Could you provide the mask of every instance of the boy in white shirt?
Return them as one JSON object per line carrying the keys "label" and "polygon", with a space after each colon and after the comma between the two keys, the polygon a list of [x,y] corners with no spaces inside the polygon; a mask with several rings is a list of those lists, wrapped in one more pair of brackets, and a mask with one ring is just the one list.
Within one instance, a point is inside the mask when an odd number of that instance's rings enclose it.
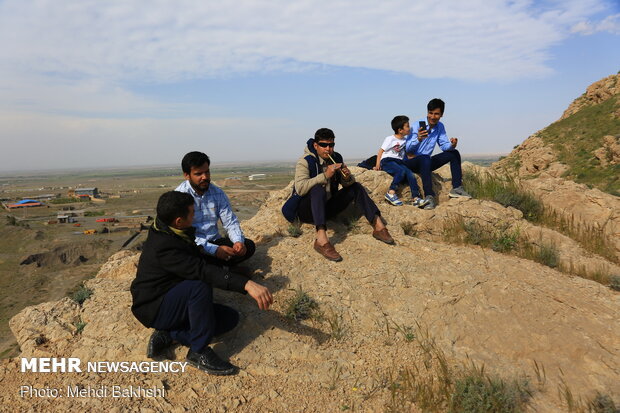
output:
{"label": "boy in white shirt", "polygon": [[372,169],[377,170],[383,170],[393,176],[392,182],[388,191],[385,195],[385,199],[391,204],[395,206],[400,206],[404,204],[398,197],[396,193],[399,184],[406,179],[410,187],[413,205],[419,207],[423,207],[424,201],[420,196],[419,188],[415,177],[410,169],[404,164],[403,159],[405,156],[405,138],[410,132],[409,117],[400,115],[393,118],[391,122],[391,127],[395,133],[385,138],[378,152],[376,166]]}

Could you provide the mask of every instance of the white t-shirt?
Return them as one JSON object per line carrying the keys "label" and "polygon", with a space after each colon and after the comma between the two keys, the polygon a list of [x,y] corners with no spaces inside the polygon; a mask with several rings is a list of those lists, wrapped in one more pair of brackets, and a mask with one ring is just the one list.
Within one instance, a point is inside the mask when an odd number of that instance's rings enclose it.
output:
{"label": "white t-shirt", "polygon": [[384,151],[380,159],[390,158],[403,159],[405,154],[405,144],[406,140],[405,138],[399,139],[394,136],[395,135],[390,135],[384,139],[384,141],[380,148]]}

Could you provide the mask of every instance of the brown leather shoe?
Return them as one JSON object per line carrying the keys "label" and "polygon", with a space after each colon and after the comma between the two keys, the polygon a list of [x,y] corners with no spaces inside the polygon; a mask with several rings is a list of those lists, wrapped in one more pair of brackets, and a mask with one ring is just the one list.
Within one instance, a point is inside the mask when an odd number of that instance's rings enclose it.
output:
{"label": "brown leather shoe", "polygon": [[390,245],[394,245],[395,243],[394,239],[392,238],[387,229],[388,228],[384,228],[381,230],[377,231],[373,231],[372,236],[376,239]]}
{"label": "brown leather shoe", "polygon": [[333,245],[328,241],[325,245],[321,246],[319,245],[317,240],[315,240],[314,245],[314,249],[322,255],[329,260],[337,262],[342,261],[342,257],[340,255],[335,249]]}

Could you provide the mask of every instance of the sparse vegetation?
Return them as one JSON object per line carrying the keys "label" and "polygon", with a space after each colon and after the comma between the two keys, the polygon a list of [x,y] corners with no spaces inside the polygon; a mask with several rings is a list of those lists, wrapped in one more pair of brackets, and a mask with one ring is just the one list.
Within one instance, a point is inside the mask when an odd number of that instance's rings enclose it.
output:
{"label": "sparse vegetation", "polygon": [[458,413],[518,412],[523,411],[523,407],[531,395],[528,382],[524,380],[514,380],[507,382],[500,378],[487,375],[484,371],[484,367],[477,368],[473,363],[471,367],[460,377],[455,380],[450,402],[449,412]]}
{"label": "sparse vegetation", "polygon": [[342,313],[330,310],[327,314],[322,314],[321,317],[327,324],[329,329],[329,333],[331,337],[338,341],[342,340],[345,337],[347,328],[346,327]]}
{"label": "sparse vegetation", "polygon": [[409,325],[399,324],[393,320],[384,313],[384,318],[386,338],[385,343],[387,345],[391,345],[393,344],[392,340],[398,335],[401,335],[403,339],[407,342],[412,342],[416,337],[416,333],[414,327]]}
{"label": "sparse vegetation", "polygon": [[346,227],[348,232],[353,234],[358,233],[360,229],[359,226],[359,217],[356,217],[346,216],[342,218],[342,222]]}
{"label": "sparse vegetation", "polygon": [[492,230],[473,220],[466,220],[461,216],[455,216],[444,228],[444,236],[449,242],[470,244],[477,245],[487,248],[491,248],[495,251],[505,253],[515,250],[518,247],[520,240],[518,228],[513,230],[508,224],[500,224],[497,229]]}
{"label": "sparse vegetation", "polygon": [[26,223],[22,221],[16,220],[18,219],[11,215],[6,215],[6,224],[10,226],[19,226],[27,228],[29,228],[29,225]]}
{"label": "sparse vegetation", "polygon": [[547,244],[533,245],[527,244],[522,245],[522,256],[552,268],[555,268],[559,266],[559,254],[557,249],[555,245]]}
{"label": "sparse vegetation", "polygon": [[613,400],[609,395],[605,394],[597,393],[595,397],[590,401],[588,403],[588,413],[618,413],[619,409],[618,410]]}
{"label": "sparse vegetation", "polygon": [[81,334],[87,324],[86,322],[85,322],[80,318],[74,322],[74,325],[76,329],[76,334]]}
{"label": "sparse vegetation", "polygon": [[609,277],[609,286],[612,290],[619,291],[620,291],[620,276],[616,275],[612,275],[614,276]]}
{"label": "sparse vegetation", "polygon": [[85,211],[84,214],[85,217],[93,217],[106,215],[104,210],[96,210],[94,211]]}
{"label": "sparse vegetation", "polygon": [[290,224],[287,229],[289,236],[296,238],[302,235],[302,231],[300,225],[297,223],[293,223],[295,224]]}
{"label": "sparse vegetation", "polygon": [[615,250],[608,240],[602,228],[592,224],[584,223],[576,223],[573,215],[568,218],[563,216],[552,210],[546,210],[543,215],[542,224],[564,234],[577,242],[586,250],[590,252],[601,256],[612,262],[620,263],[615,254]]}
{"label": "sparse vegetation", "polygon": [[566,176],[580,183],[584,183],[616,196],[620,196],[620,164],[610,164],[603,166],[593,153],[597,149],[603,146],[603,138],[607,135],[616,136],[620,130],[620,117],[614,115],[620,108],[620,97],[614,96],[599,104],[583,107],[577,112],[548,126],[539,133],[544,142],[553,146],[561,162],[569,167]]}
{"label": "sparse vegetation", "polygon": [[506,380],[487,373],[483,367],[478,367],[472,361],[468,366],[452,367],[443,352],[427,332],[418,325],[414,335],[416,343],[420,348],[423,362],[415,364],[400,371],[396,374],[388,373],[388,388],[391,394],[391,399],[386,410],[390,412],[410,412],[412,405],[425,412],[482,413],[495,412],[499,413],[520,412],[524,411],[532,393],[527,379],[518,379]]}
{"label": "sparse vegetation", "polygon": [[[489,174],[482,176],[473,172],[464,171],[466,176],[464,180],[466,189],[477,198],[488,199],[499,203],[504,206],[510,206],[520,210],[528,221],[553,229],[569,237],[577,242],[586,250],[595,254],[600,255],[609,260],[618,263],[614,248],[610,244],[602,228],[595,225],[576,223],[574,217],[567,218],[553,210],[544,207],[542,203],[530,194],[522,190],[514,180],[509,178],[505,180],[495,175]],[[501,243],[496,246],[496,251],[501,251],[507,246]],[[508,240],[508,246],[513,243]],[[477,245],[485,245],[473,242]]]}
{"label": "sparse vegetation", "polygon": [[93,292],[91,289],[87,288],[84,284],[80,284],[80,286],[70,295],[71,299],[81,305],[89,298],[90,298]]}
{"label": "sparse vegetation", "polygon": [[318,309],[318,303],[299,287],[296,291],[295,295],[287,302],[286,317],[298,321],[310,318],[315,315]]}
{"label": "sparse vegetation", "polygon": [[414,237],[416,236],[418,231],[417,230],[416,225],[410,222],[403,222],[402,224],[401,222],[401,227],[406,235]]}
{"label": "sparse vegetation", "polygon": [[570,388],[563,378],[563,373],[560,369],[561,379],[558,390],[561,401],[566,406],[568,413],[618,413],[620,409],[616,408],[615,403],[611,396],[598,392],[591,398],[585,400],[579,397],[575,397]]}
{"label": "sparse vegetation", "polygon": [[475,198],[492,200],[506,207],[512,207],[520,210],[523,214],[524,218],[531,222],[537,223],[541,221],[544,210],[543,204],[532,195],[522,190],[509,173],[505,174],[506,180],[494,175],[489,174],[483,175],[465,170],[463,179],[465,189],[472,194]]}

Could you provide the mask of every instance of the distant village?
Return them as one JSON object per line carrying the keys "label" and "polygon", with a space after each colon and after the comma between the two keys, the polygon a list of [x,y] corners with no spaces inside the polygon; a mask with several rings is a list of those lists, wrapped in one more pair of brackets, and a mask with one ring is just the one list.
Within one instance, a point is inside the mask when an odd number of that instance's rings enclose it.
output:
{"label": "distant village", "polygon": [[144,224],[153,219],[149,216],[143,215],[104,217],[104,211],[92,211],[76,207],[75,203],[87,202],[97,204],[106,204],[105,198],[120,198],[120,195],[102,195],[96,187],[82,188],[69,189],[65,196],[61,194],[45,194],[26,197],[18,201],[7,199],[1,199],[2,205],[6,210],[15,212],[32,208],[49,208],[53,205],[59,208],[55,217],[40,217],[47,220],[44,224],[50,225],[61,224],[70,224],[76,227],[81,227],[85,218],[89,218],[88,222],[92,224],[101,223],[104,227],[97,229],[84,229],[73,233],[78,234],[92,235],[92,234],[144,229]]}
{"label": "distant village", "polygon": [[[103,211],[94,211],[79,207],[76,203],[106,204],[106,199],[121,198],[121,194],[109,194],[100,192],[97,187],[79,187],[77,188],[69,188],[66,193],[31,195],[20,199],[8,198],[0,198],[0,203],[5,210],[14,212],[23,211],[24,218],[27,214],[27,210],[34,208],[49,208],[53,206],[58,208],[56,216],[40,217],[47,220],[45,224],[49,225],[62,224],[70,224],[76,227],[81,227],[87,217],[89,223],[102,223],[104,228],[96,229],[84,229],[73,233],[87,235],[135,229],[144,229],[144,224],[150,221],[152,217],[145,215],[138,215],[106,217]],[[242,185],[242,177],[229,177],[217,182],[222,186],[233,186]],[[246,176],[248,181],[266,180],[267,175],[263,173],[257,173]]]}

